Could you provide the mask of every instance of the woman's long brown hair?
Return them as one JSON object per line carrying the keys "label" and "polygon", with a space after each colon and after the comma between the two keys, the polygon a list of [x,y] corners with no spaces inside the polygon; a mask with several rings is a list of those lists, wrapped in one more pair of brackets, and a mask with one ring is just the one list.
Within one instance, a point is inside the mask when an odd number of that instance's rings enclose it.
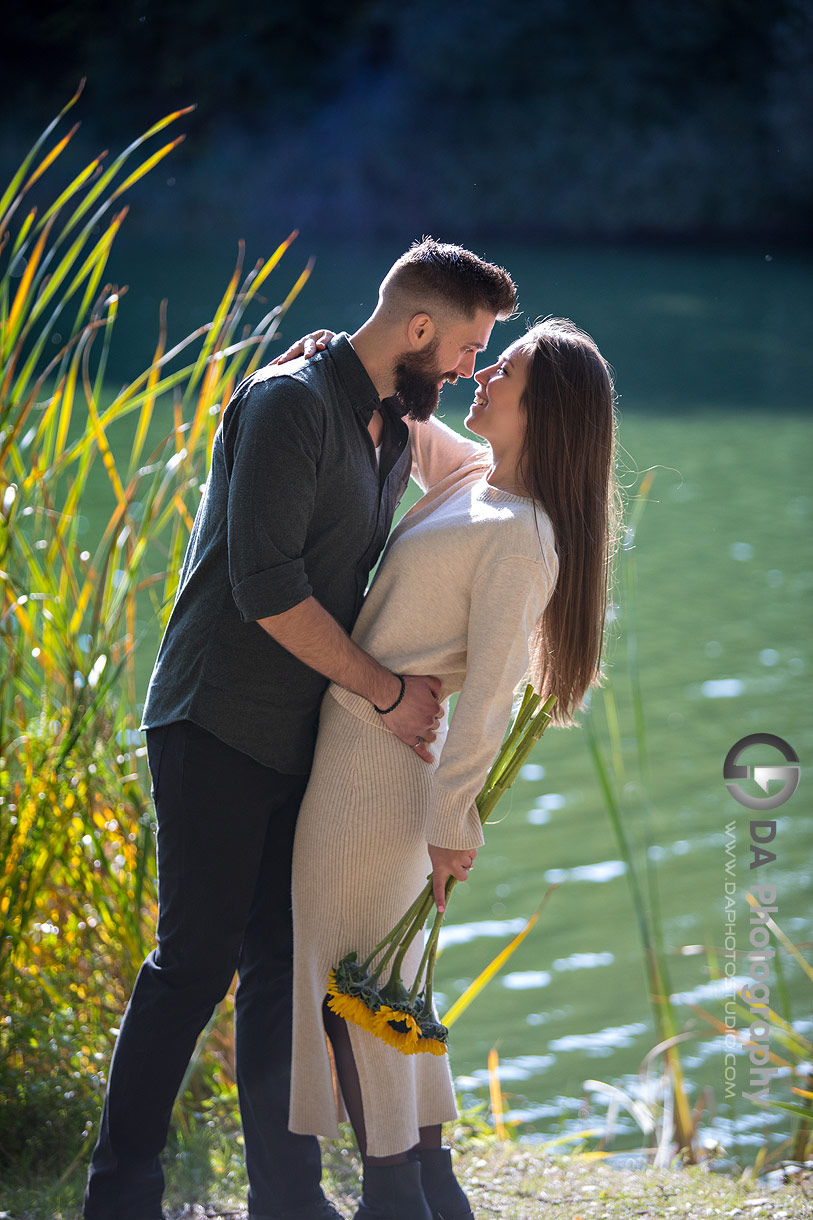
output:
{"label": "woman's long brown hair", "polygon": [[568,320],[550,317],[533,326],[522,344],[530,359],[522,403],[527,423],[519,471],[529,495],[544,508],[553,526],[560,570],[553,594],[536,627],[531,644],[531,682],[543,696],[557,695],[553,719],[568,724],[589,687],[599,681],[610,573],[620,514],[615,469],[615,397],[611,370],[592,338]]}

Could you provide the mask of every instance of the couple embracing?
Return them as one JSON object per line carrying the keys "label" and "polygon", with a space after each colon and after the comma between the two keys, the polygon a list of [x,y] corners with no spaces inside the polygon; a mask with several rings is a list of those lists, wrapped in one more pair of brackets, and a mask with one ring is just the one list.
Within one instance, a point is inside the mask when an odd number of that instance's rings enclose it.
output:
{"label": "couple embracing", "polygon": [[[556,694],[556,719],[565,722],[599,672],[614,505],[614,400],[610,370],[591,338],[563,318],[538,323],[490,364],[480,359],[495,323],[515,313],[515,286],[506,271],[460,247],[423,239],[400,258],[384,278],[374,314],[353,335],[320,332],[239,385],[223,414],[171,614],[148,689],[144,720],[158,825],[159,916],[156,946],[141,967],[118,1037],[85,1199],[85,1220],[161,1220],[161,1158],[173,1104],[198,1037],[237,971],[236,1063],[249,1186],[249,1220],[337,1220],[339,1214],[321,1191],[318,1136],[337,1136],[337,1116],[349,1115],[365,1166],[357,1220],[472,1220],[471,1208],[452,1171],[440,1128],[456,1114],[448,1059],[431,1055],[405,1056],[336,1016],[324,1004],[329,970],[350,950],[365,956],[415,899],[431,866],[436,900],[442,908],[447,877],[465,881],[483,838],[474,800],[506,730],[515,689],[527,673],[542,695]],[[476,387],[465,426],[482,441],[464,439],[434,418],[442,384],[474,376]],[[390,534],[393,517],[411,474],[424,494]],[[404,977],[416,968],[422,946],[413,941]],[[387,544],[370,590],[367,577]]]}

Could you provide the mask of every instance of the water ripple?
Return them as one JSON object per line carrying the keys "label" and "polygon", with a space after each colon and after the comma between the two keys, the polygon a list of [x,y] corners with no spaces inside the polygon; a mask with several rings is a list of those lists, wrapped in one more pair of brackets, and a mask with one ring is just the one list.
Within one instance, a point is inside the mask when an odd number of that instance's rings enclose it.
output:
{"label": "water ripple", "polygon": [[[524,1055],[501,1060],[497,1069],[498,1078],[502,1081],[513,1081],[526,1080],[553,1065],[555,1059],[555,1055]],[[476,1083],[487,1083],[491,1077],[488,1068],[480,1068],[472,1072],[470,1076],[462,1078],[467,1084]]]}
{"label": "water ripple", "polygon": [[625,874],[628,866],[622,861],[616,860],[610,860],[588,865],[579,866],[569,869],[551,869],[546,871],[544,875],[546,881],[552,884],[556,884],[568,881],[584,881],[600,883],[612,880]]}
{"label": "water ripple", "polygon": [[493,920],[467,923],[442,927],[439,936],[439,946],[443,948],[458,944],[465,944],[477,939],[487,937],[494,938],[515,935],[526,927],[526,921],[522,919],[514,919],[501,921]]}
{"label": "water ripple", "polygon": [[583,1051],[590,1057],[609,1057],[615,1049],[632,1046],[636,1038],[647,1032],[648,1026],[644,1023],[638,1022],[616,1027],[609,1027],[594,1033],[567,1035],[549,1042],[549,1049],[555,1051]]}
{"label": "water ripple", "polygon": [[745,684],[742,680],[733,678],[709,680],[702,683],[700,690],[703,696],[707,698],[732,698],[742,695],[745,690]]}
{"label": "water ripple", "polygon": [[546,987],[551,980],[551,974],[545,971],[524,971],[510,973],[504,976],[502,981],[505,988],[513,990],[525,990]]}
{"label": "water ripple", "polygon": [[606,951],[597,953],[575,953],[566,958],[560,958],[553,961],[553,969],[559,971],[568,971],[594,968],[598,966],[609,965],[613,963],[615,959],[611,952]]}

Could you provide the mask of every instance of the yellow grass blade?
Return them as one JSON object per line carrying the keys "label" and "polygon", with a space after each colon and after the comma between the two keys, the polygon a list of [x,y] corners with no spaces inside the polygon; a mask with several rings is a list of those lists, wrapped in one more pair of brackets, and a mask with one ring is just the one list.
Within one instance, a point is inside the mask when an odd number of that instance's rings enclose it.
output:
{"label": "yellow grass blade", "polygon": [[215,400],[216,392],[219,381],[222,364],[221,355],[218,351],[211,360],[207,368],[200,393],[198,413],[203,414],[207,413]]}
{"label": "yellow grass blade", "polygon": [[[147,392],[134,393],[134,387],[140,382],[146,380],[146,373],[120,392],[104,411],[100,418],[101,425],[105,430],[112,423],[141,407]],[[57,474],[75,460],[93,439],[85,436],[78,439],[65,450],[59,464],[50,473]],[[155,392],[158,396],[172,389],[179,384],[186,381],[190,374],[190,368],[186,367],[170,374],[160,380],[155,387]],[[97,322],[93,326],[97,328],[101,323]],[[173,354],[171,352],[164,362]]]}
{"label": "yellow grass blade", "polygon": [[90,569],[87,578],[84,582],[79,596],[76,600],[74,612],[69,625],[71,635],[78,633],[98,580],[98,574],[95,569]]}
{"label": "yellow grass blade", "polygon": [[182,134],[153,154],[134,171],[125,180],[113,193],[110,198],[112,202],[143,177],[181,143],[185,140],[185,135]]}
{"label": "yellow grass blade", "polygon": [[[110,564],[110,589],[104,601],[104,613],[106,621],[116,621],[129,596],[129,586],[127,580],[122,580],[117,589],[112,587],[113,565]],[[142,536],[139,540],[133,552],[131,561],[134,569],[137,568],[147,544],[147,539]]]}
{"label": "yellow grass blade", "polygon": [[131,473],[136,469],[141,456],[152,417],[156,400],[155,389],[160,377],[161,362],[166,350],[167,332],[167,301],[163,300],[160,305],[159,318],[159,336],[147,381],[146,396],[142,405],[131,450],[129,469]]}
{"label": "yellow grass blade", "polygon": [[131,146],[131,149],[142,143],[180,118],[192,112],[197,108],[195,104],[190,105],[170,113],[159,120],[143,134],[137,142]]}
{"label": "yellow grass blade", "polygon": [[207,367],[210,358],[221,338],[222,328],[232,304],[239,285],[244,253],[244,244],[241,240],[239,244],[238,260],[231,278],[218,306],[209,331],[205,339],[188,382],[184,398],[185,403],[196,390],[199,379]]}
{"label": "yellow grass blade", "polygon": [[78,121],[63,138],[42,161],[29,178],[23,189],[25,193],[47,170],[54,162],[71,140],[80,126]]}
{"label": "yellow grass blade", "polygon": [[510,958],[519,946],[529,934],[537,922],[546,904],[558,885],[553,885],[548,888],[542,901],[525,926],[466,989],[442,1018],[442,1023],[448,1027],[452,1025]]}
{"label": "yellow grass blade", "polygon": [[9,183],[0,200],[0,229],[4,228],[16,208],[24,193],[21,186],[29,167],[39,151],[64,115],[71,109],[78,99],[84,87],[85,79],[83,77],[74,95],[45,129],[35,142]]}
{"label": "yellow grass blade", "polygon": [[194,524],[193,519],[182,499],[180,495],[176,493],[173,498],[173,502],[184,522],[190,534]]}
{"label": "yellow grass blade", "polygon": [[[809,978],[813,981],[813,969],[793,943],[769,915],[765,923],[790,954],[795,958]],[[760,904],[752,893],[746,892],[746,899],[752,907],[759,908]]]}
{"label": "yellow grass blade", "polygon": [[[544,1149],[555,1147],[581,1139],[602,1137],[605,1134],[603,1130],[599,1128],[597,1129],[586,1129],[582,1131],[569,1133],[544,1142],[537,1147]],[[598,1155],[596,1153],[587,1155]]]}
{"label": "yellow grass blade", "polygon": [[62,400],[62,408],[58,428],[53,457],[54,462],[58,461],[63,454],[70,424],[75,397],[78,372],[78,365],[77,361],[72,361],[69,367]]}
{"label": "yellow grass blade", "polygon": [[315,265],[315,258],[311,257],[307,264],[283,302],[280,308],[280,314],[284,314],[309,278]]}
{"label": "yellow grass blade", "polygon": [[[800,1032],[796,1030],[779,1014],[768,1006],[767,1011],[767,1019],[774,1032],[774,1038],[784,1046],[799,1060],[807,1060],[813,1053],[813,1043]],[[731,1035],[736,1034],[744,1047],[748,1045],[747,1029],[743,1032],[730,1030],[718,1017],[697,1005],[690,1005],[691,1009],[721,1034]],[[778,1055],[775,1051],[770,1051],[771,1061],[783,1066],[790,1066],[789,1062]],[[747,1005],[742,1001],[743,1012],[747,1011]]]}
{"label": "yellow grass blade", "polygon": [[[59,313],[75,293],[84,278],[89,275],[90,279],[74,325],[74,330],[79,328],[96,291],[109,255],[112,243],[127,213],[126,208],[115,216],[75,276],[70,286],[60,294],[56,309],[37,341],[15,386],[14,396],[21,393],[36,365],[48,333]],[[25,338],[34,321],[42,314],[61,287],[79,253],[85,239],[81,237],[74,242],[53,271],[41,284],[33,297],[29,319],[23,334]],[[49,233],[51,221],[43,233]]]}
{"label": "yellow grass blade", "polygon": [[50,230],[50,223],[42,232],[27,263],[12,304],[6,330],[6,342],[3,346],[2,353],[4,358],[10,353],[21,325],[23,311],[28,301],[32,282],[43,253]]}
{"label": "yellow grass blade", "polygon": [[184,447],[183,438],[183,419],[182,402],[176,392],[173,403],[173,429],[175,452],[177,456]]}
{"label": "yellow grass blade", "polygon": [[209,413],[216,400],[224,405],[228,400],[228,395],[223,387],[231,384],[231,378],[223,382],[222,377],[225,362],[219,357],[223,354],[219,352],[212,357],[205,373],[203,385],[200,389],[191,426],[185,440],[182,442],[178,433],[178,448],[182,444],[191,452],[196,451],[203,431],[215,418]]}
{"label": "yellow grass blade", "polygon": [[[29,388],[28,384],[57,315],[57,310],[34,344],[23,369],[18,375],[10,397],[17,404],[17,413],[12,427],[7,430],[0,448],[0,467],[4,463],[11,447],[22,433],[26,415],[40,398],[52,375],[62,364],[71,348],[78,352],[101,323],[97,320],[89,321],[61,347],[48,361],[38,374],[35,383]],[[10,365],[5,384],[10,385],[14,368]]]}
{"label": "yellow grass blade", "polygon": [[126,497],[113,454],[100,419],[93,391],[85,376],[85,392],[88,409],[88,414],[100,453],[109,478],[114,490],[119,507],[126,507]]}
{"label": "yellow grass blade", "polygon": [[[22,224],[9,257],[9,267],[13,264],[15,259],[26,242],[30,231],[37,214],[37,210],[35,206],[27,215]],[[3,236],[8,237],[8,232]]]}
{"label": "yellow grass blade", "polygon": [[271,272],[277,265],[298,236],[298,230],[294,229],[289,235],[278,247],[257,273],[245,294],[246,300],[250,300],[258,291]]}
{"label": "yellow grass blade", "polygon": [[[72,297],[86,276],[90,275],[99,265],[103,268],[107,261],[112,243],[128,213],[129,208],[125,207],[115,214],[110,223],[87,256],[68,287],[64,292],[63,299],[65,303]],[[81,239],[77,239],[65,261],[73,261],[72,255],[74,250],[78,253],[81,243]],[[87,290],[80,309],[81,313],[86,310],[90,302]],[[98,284],[100,270],[95,282]]]}
{"label": "yellow grass blade", "polygon": [[[130,144],[97,179],[73,213],[61,233],[59,241],[63,241],[97,202],[124,164],[137,149],[154,134],[183,114],[188,113],[189,107],[167,116]],[[93,226],[112,202],[116,195],[111,195],[96,211],[86,223],[79,241],[84,242]]]}
{"label": "yellow grass blade", "polygon": [[46,441],[47,434],[52,428],[61,397],[61,390],[58,385],[50,398],[43,412],[31,444],[31,451],[39,454],[48,465],[50,463]]}
{"label": "yellow grass blade", "polygon": [[72,181],[62,192],[44,214],[41,225],[61,210],[64,204],[75,194],[80,190],[87,180],[93,176],[106,154],[102,153],[91,161]]}
{"label": "yellow grass blade", "polygon": [[489,1084],[489,1091],[492,1113],[494,1119],[496,1138],[501,1141],[506,1141],[508,1137],[508,1132],[504,1122],[503,1098],[498,1075],[499,1060],[496,1048],[492,1048],[489,1053],[488,1060]]}
{"label": "yellow grass blade", "polygon": [[[768,1006],[766,1010],[767,1022],[772,1027],[774,1040],[778,1042],[800,1060],[808,1060],[813,1052],[813,1045],[801,1032],[797,1031],[777,1012]],[[790,1066],[787,1061],[778,1056],[773,1050],[770,1057],[784,1066]],[[743,1000],[743,1008],[748,1007]]]}

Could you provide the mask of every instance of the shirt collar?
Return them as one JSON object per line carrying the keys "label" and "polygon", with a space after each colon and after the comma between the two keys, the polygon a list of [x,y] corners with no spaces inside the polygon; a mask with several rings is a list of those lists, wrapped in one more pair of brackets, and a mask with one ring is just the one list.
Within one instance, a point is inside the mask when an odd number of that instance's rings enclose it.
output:
{"label": "shirt collar", "polygon": [[403,404],[397,395],[392,395],[381,400],[381,406],[389,409],[399,418],[403,419],[407,413],[407,409]]}
{"label": "shirt collar", "polygon": [[332,360],[339,378],[352,406],[366,427],[372,418],[373,411],[381,406],[381,401],[374,384],[353,347],[347,334],[342,332],[335,335],[326,349]]}
{"label": "shirt collar", "polygon": [[380,400],[377,391],[360,359],[354,349],[347,333],[341,332],[336,334],[329,344],[327,349],[333,359],[339,377],[352,405],[366,426],[369,425],[374,410],[384,408],[389,410],[398,418],[403,418],[407,411],[396,394]]}

